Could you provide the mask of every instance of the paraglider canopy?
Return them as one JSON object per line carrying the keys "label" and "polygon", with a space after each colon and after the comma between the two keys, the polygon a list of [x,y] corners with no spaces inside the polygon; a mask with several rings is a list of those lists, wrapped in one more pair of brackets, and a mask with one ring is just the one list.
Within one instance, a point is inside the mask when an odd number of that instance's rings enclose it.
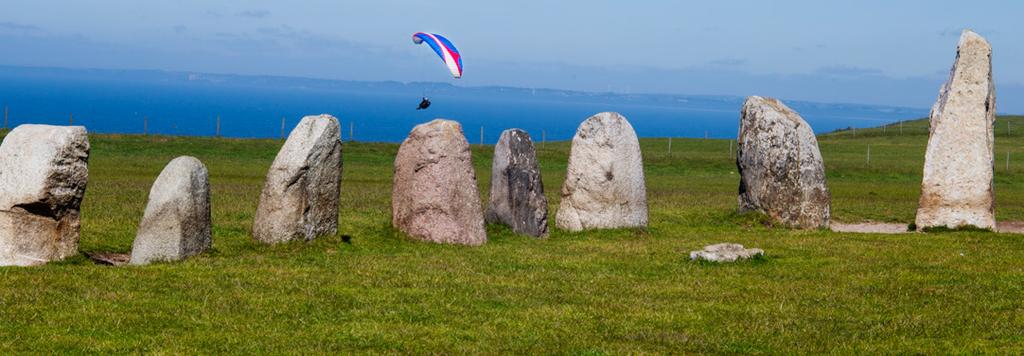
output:
{"label": "paraglider canopy", "polygon": [[422,32],[418,32],[413,35],[413,42],[416,44],[426,43],[435,51],[447,67],[454,78],[461,78],[463,70],[461,56],[455,46],[447,39],[441,35]]}

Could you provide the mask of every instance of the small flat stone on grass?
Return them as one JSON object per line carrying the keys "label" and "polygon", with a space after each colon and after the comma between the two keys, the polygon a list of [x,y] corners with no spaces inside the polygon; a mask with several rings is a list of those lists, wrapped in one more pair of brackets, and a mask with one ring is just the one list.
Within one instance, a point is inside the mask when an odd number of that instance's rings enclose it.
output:
{"label": "small flat stone on grass", "polygon": [[839,223],[832,222],[830,226],[831,231],[835,232],[854,233],[867,233],[890,234],[898,234],[909,233],[907,224],[874,222],[865,222],[849,224]]}
{"label": "small flat stone on grass", "polygon": [[96,264],[114,266],[119,266],[129,264],[131,255],[129,254],[106,252],[97,252],[95,253],[85,253],[86,256]]}
{"label": "small flat stone on grass", "polygon": [[996,231],[1000,233],[1024,234],[1024,222],[1018,221],[1005,221],[1001,222],[997,222],[997,227]]}
{"label": "small flat stone on grass", "polygon": [[713,262],[735,262],[739,260],[745,260],[765,255],[763,249],[754,248],[746,249],[743,245],[732,243],[720,243],[704,247],[704,249],[690,252],[690,259],[696,261],[701,260]]}

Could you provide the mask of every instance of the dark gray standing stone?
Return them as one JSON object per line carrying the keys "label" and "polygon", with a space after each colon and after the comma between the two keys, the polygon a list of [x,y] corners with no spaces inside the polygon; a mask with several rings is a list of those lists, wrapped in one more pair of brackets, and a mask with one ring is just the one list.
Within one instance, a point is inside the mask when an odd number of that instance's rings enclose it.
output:
{"label": "dark gray standing stone", "polygon": [[436,119],[428,123],[417,125],[402,143],[396,156],[392,196],[393,226],[413,238],[432,242],[471,245],[483,245],[487,239],[480,199],[474,169],[472,165],[470,148],[459,123],[450,120]]}
{"label": "dark gray standing stone", "polygon": [[509,226],[517,233],[538,237],[547,236],[547,201],[544,192],[534,146],[528,133],[519,129],[510,129],[503,132],[495,148],[492,169],[489,202],[485,218],[488,223],[501,223]]}
{"label": "dark gray standing stone", "polygon": [[738,201],[739,211],[759,211],[788,226],[807,228],[828,227],[830,216],[830,195],[826,182],[824,166],[813,130],[798,114],[776,99],[753,96],[747,99],[743,106],[741,115],[736,163],[741,177]]}
{"label": "dark gray standing stone", "polygon": [[159,261],[177,261],[208,250],[211,246],[211,226],[210,189],[207,169],[198,159],[188,156],[183,156],[174,159],[165,167],[152,186],[145,212],[133,244],[130,264],[141,265]]}
{"label": "dark gray standing stone", "polygon": [[88,162],[90,146],[85,128],[80,126],[20,125],[7,135],[0,146],[0,266],[18,265],[23,266],[42,264],[77,254],[80,223],[80,205],[85,193],[88,176]]}
{"label": "dark gray standing stone", "polygon": [[342,168],[342,150],[338,120],[331,115],[305,116],[291,133],[270,168],[261,194],[253,228],[253,235],[256,240],[270,244],[302,239],[311,240],[320,235],[337,233],[339,201]]}
{"label": "dark gray standing stone", "polygon": [[565,181],[562,186],[560,205],[556,215],[556,227],[571,231],[633,227],[646,227],[648,222],[648,210],[642,157],[637,137],[630,123],[620,113],[604,112],[593,116],[581,123],[573,139]]}
{"label": "dark gray standing stone", "polygon": [[919,230],[931,227],[957,228],[967,226],[996,230],[993,178],[994,154],[994,132],[993,127],[996,117],[996,97],[991,65],[992,48],[986,40],[974,32],[966,30],[962,33],[957,49],[957,56],[948,79],[930,113],[930,128],[923,172],[921,192],[915,223]]}

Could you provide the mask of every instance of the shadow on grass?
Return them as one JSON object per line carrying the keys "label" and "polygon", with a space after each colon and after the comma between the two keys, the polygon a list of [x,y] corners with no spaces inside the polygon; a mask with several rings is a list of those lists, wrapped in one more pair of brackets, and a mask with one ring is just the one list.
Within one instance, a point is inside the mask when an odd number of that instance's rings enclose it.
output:
{"label": "shadow on grass", "polygon": [[[950,228],[945,226],[939,226],[922,228],[921,231],[925,233],[949,233],[970,232],[974,232],[995,233],[992,229],[985,228],[981,228],[973,225],[965,225],[954,228]],[[908,231],[913,231],[917,230],[916,224],[912,223],[908,225]]]}

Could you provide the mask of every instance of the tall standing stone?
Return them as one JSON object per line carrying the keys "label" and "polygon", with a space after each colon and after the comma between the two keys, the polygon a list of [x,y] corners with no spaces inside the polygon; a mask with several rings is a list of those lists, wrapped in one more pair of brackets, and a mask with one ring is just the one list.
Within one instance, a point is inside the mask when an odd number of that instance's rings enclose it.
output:
{"label": "tall standing stone", "polygon": [[80,205],[85,193],[88,176],[88,161],[90,147],[85,128],[80,126],[20,125],[9,133],[0,145],[0,266],[17,265],[24,266],[41,264],[77,254],[80,223]]}
{"label": "tall standing stone", "polygon": [[253,228],[253,235],[256,240],[266,243],[277,243],[302,239],[311,240],[320,235],[337,233],[340,188],[342,169],[342,150],[338,120],[331,115],[305,116],[291,133],[270,167],[260,198]]}
{"label": "tall standing stone", "polygon": [[210,188],[207,169],[198,159],[188,156],[182,156],[174,159],[163,169],[151,188],[147,205],[132,248],[130,263],[138,265],[159,261],[170,261],[181,260],[207,250],[211,247],[211,227]]}
{"label": "tall standing stone", "polygon": [[973,32],[965,30],[960,37],[956,58],[948,80],[941,89],[938,99],[930,113],[930,128],[924,167],[921,194],[915,221],[917,228],[942,227],[954,228],[965,226],[995,229],[993,180],[995,101],[995,90],[991,68],[991,47],[985,39]]}
{"label": "tall standing stone", "polygon": [[738,208],[739,212],[759,211],[788,226],[807,228],[827,227],[830,219],[830,194],[826,184],[825,169],[813,130],[798,114],[776,99],[751,96],[745,101],[741,113],[736,164],[741,177],[739,189]]}
{"label": "tall standing stone", "polygon": [[519,129],[510,129],[502,132],[494,151],[489,202],[485,218],[488,223],[501,223],[509,226],[517,233],[538,237],[547,236],[547,200],[545,196],[534,145],[528,133]]}
{"label": "tall standing stone", "polygon": [[571,231],[590,229],[633,227],[646,227],[648,222],[648,210],[642,158],[637,136],[629,122],[620,113],[604,112],[590,117],[581,124],[573,138],[566,177],[562,186],[560,206],[556,216],[556,227]]}
{"label": "tall standing stone", "polygon": [[432,242],[471,245],[483,245],[486,241],[486,233],[474,169],[472,165],[470,148],[459,123],[450,120],[436,119],[428,123],[417,125],[401,145],[395,159],[395,166],[392,199],[393,226],[413,238]]}

